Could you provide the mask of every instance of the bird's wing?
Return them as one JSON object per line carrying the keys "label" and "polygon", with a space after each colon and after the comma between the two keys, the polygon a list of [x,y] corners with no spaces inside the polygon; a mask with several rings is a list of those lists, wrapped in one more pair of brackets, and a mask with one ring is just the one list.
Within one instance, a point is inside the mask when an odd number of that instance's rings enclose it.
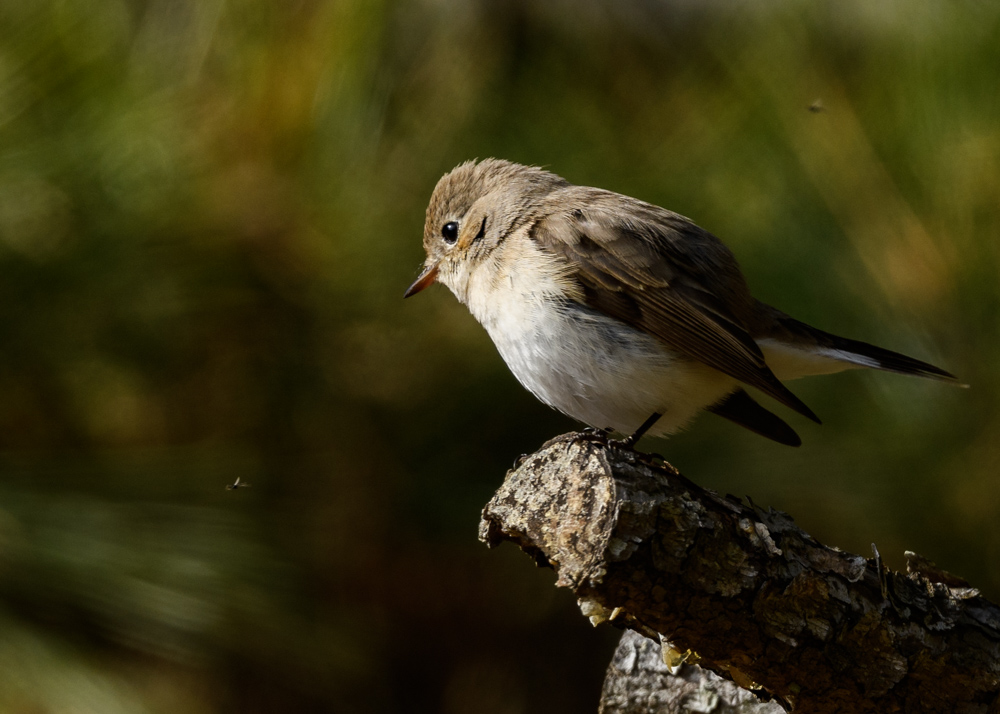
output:
{"label": "bird's wing", "polygon": [[782,444],[796,447],[801,445],[801,440],[795,431],[784,421],[758,404],[742,389],[738,389],[720,402],[707,408],[713,413],[748,429],[753,432]]}
{"label": "bird's wing", "polygon": [[572,277],[580,284],[584,304],[655,336],[672,349],[758,389],[808,418],[819,421],[813,412],[774,376],[739,313],[752,309],[754,303],[733,256],[720,241],[685,218],[649,204],[605,191],[572,187],[578,194],[570,201],[552,201],[557,210],[548,211],[530,225],[529,237],[543,250],[565,259]]}

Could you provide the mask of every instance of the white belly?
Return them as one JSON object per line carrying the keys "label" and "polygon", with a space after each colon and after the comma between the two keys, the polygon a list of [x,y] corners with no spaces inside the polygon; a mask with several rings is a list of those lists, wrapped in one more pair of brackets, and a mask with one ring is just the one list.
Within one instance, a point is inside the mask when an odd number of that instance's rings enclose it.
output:
{"label": "white belly", "polygon": [[553,309],[536,313],[535,319],[514,329],[501,323],[489,331],[501,355],[517,379],[541,401],[586,424],[600,428],[611,427],[624,434],[632,434],[653,412],[664,415],[649,432],[654,435],[674,434],[702,409],[720,400],[738,385],[731,378],[702,364],[672,355],[656,339],[617,321],[583,308]]}
{"label": "white belly", "polygon": [[520,276],[514,273],[492,283],[467,304],[487,330],[517,380],[544,403],[592,427],[613,429],[627,435],[634,431],[655,412],[664,415],[648,433],[656,436],[674,433],[690,421],[700,410],[719,401],[738,386],[734,379],[701,363],[672,354],[658,339],[584,306],[555,299],[559,286],[543,276]]}

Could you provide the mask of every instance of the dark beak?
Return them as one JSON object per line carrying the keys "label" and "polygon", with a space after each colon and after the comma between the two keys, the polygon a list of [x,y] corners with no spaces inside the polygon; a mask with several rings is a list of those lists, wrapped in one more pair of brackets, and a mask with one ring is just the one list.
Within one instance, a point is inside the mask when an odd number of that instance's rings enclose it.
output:
{"label": "dark beak", "polygon": [[422,272],[412,285],[408,288],[404,294],[404,299],[416,294],[428,287],[435,281],[438,273],[438,267],[435,263],[434,265],[426,266]]}

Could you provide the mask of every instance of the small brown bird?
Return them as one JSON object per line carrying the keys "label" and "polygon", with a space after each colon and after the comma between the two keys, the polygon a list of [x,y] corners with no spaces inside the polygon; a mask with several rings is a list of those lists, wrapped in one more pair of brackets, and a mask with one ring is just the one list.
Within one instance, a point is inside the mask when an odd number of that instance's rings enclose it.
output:
{"label": "small brown bird", "polygon": [[752,297],[734,256],[720,240],[677,213],[610,191],[573,185],[551,172],[495,159],[463,163],[438,181],[427,210],[423,241],[427,256],[423,272],[404,294],[408,298],[437,280],[445,284],[486,329],[515,377],[541,401],[588,425],[632,435],[625,440],[632,444],[643,434],[668,435],[682,428],[703,408],[778,442],[795,446],[802,443],[792,427],[753,400],[743,387],[751,386],[817,423],[820,419],[780,381],[864,367],[954,382],[952,374],[927,363],[863,342],[839,337],[802,323]]}

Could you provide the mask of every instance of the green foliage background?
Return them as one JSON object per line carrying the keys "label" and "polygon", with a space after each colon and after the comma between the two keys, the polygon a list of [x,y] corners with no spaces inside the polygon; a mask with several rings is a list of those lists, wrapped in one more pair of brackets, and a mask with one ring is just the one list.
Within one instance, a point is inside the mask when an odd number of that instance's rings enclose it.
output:
{"label": "green foliage background", "polygon": [[[795,384],[794,389],[826,422],[821,428],[789,415],[805,442],[799,450],[782,448],[708,415],[668,443],[646,442],[702,484],[791,512],[805,529],[826,542],[868,555],[873,540],[894,568],[912,548],[1000,598],[1000,371],[1000,88],[1000,4],[992,2],[776,2],[533,0],[0,0],[0,712],[591,712],[617,633],[591,629],[550,575],[508,547],[490,553],[475,540],[479,511],[516,457],[575,424],[537,403],[516,384],[480,327],[443,287],[400,301],[420,263],[423,208],[438,177],[465,158],[496,156],[548,167],[573,181],[628,193],[690,216],[732,246],[758,296],[818,326],[913,354],[950,369],[973,386],[968,391],[887,374],[849,373]],[[253,488],[225,491],[238,476]]]}

